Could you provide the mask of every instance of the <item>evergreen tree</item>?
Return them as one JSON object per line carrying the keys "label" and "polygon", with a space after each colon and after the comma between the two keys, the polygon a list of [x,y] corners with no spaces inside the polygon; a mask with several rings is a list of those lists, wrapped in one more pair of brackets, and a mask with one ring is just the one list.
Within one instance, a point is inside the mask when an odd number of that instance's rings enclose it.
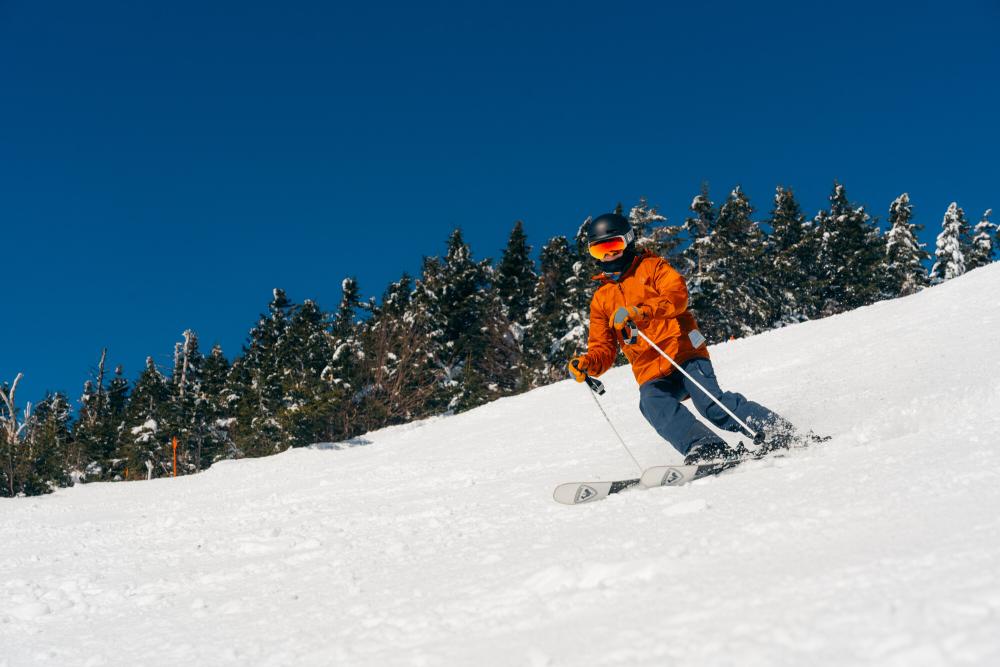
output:
{"label": "evergreen tree", "polygon": [[655,206],[650,206],[646,198],[641,196],[639,203],[631,209],[628,216],[631,225],[636,235],[636,246],[639,251],[648,250],[674,264],[680,264],[676,255],[682,240],[680,233],[684,229],[680,227],[667,225],[667,218],[660,213]]}
{"label": "evergreen tree", "polygon": [[118,365],[115,369],[115,375],[109,384],[108,397],[109,411],[113,418],[119,420],[124,417],[128,399],[129,384],[128,380],[124,377],[122,365]]}
{"label": "evergreen tree", "polygon": [[581,224],[578,228],[574,238],[575,254],[581,257],[591,257],[589,253],[589,227],[592,220],[592,216],[588,216]]}
{"label": "evergreen tree", "polygon": [[327,317],[313,301],[307,301],[292,317],[289,340],[296,353],[294,368],[286,380],[286,396],[292,397],[292,403],[287,405],[285,415],[286,428],[293,436],[295,447],[323,441],[337,441],[353,435],[352,428],[364,387],[361,371],[363,355],[358,334],[357,312],[360,302],[360,289],[354,277],[342,280],[342,298],[334,315],[331,328],[327,324]]}
{"label": "evergreen tree", "polygon": [[884,264],[885,258],[884,245],[879,237],[877,223],[871,221],[863,206],[855,207],[850,204],[843,185],[836,183],[829,199],[831,204],[828,213],[817,217],[815,225],[822,234],[822,243],[820,249],[820,270],[824,288],[822,314],[828,315],[846,311],[872,303],[878,298],[880,278],[885,273]]}
{"label": "evergreen tree", "polygon": [[525,337],[525,352],[531,371],[531,382],[534,387],[565,378],[565,361],[578,348],[568,346],[565,337],[568,331],[565,325],[567,316],[575,307],[570,298],[570,282],[573,277],[574,254],[565,236],[558,236],[549,240],[543,247],[540,254],[540,274],[533,293],[527,317],[528,325]]}
{"label": "evergreen tree", "polygon": [[962,239],[968,236],[968,224],[963,210],[955,202],[951,202],[942,221],[942,229],[937,238],[935,256],[936,260],[930,272],[930,280],[932,284],[937,284],[961,275],[966,272],[966,259],[963,250]]}
{"label": "evergreen tree", "polygon": [[233,427],[233,437],[238,449],[248,456],[259,456],[282,451],[291,445],[290,438],[279,421],[284,399],[282,393],[283,371],[280,345],[288,327],[288,313],[293,307],[282,289],[275,289],[266,314],[259,317],[256,326],[250,331],[248,343],[244,346],[242,355],[234,363],[229,378],[227,393],[233,397],[230,401],[229,410],[236,421]]}
{"label": "evergreen tree", "polygon": [[989,220],[993,210],[989,209],[984,212],[981,221],[974,227],[971,248],[967,258],[966,271],[984,266],[994,261],[997,251],[992,236],[998,232],[998,226]]}
{"label": "evergreen tree", "polygon": [[703,183],[700,194],[693,199],[689,207],[694,215],[685,219],[684,228],[688,236],[689,244],[683,254],[685,266],[679,268],[685,274],[694,279],[694,289],[698,290],[698,277],[702,270],[704,249],[714,228],[717,212],[714,204],[709,197],[708,185]]}
{"label": "evergreen tree", "polygon": [[660,214],[655,206],[650,206],[646,197],[640,197],[639,203],[631,208],[628,216],[629,222],[635,234],[637,248],[654,250],[651,247],[655,230],[666,222],[666,217]]}
{"label": "evergreen tree", "polygon": [[994,233],[994,239],[991,245],[995,255],[1000,254],[1000,223],[994,223],[989,220],[992,213],[992,209],[988,209],[983,213],[983,217],[979,224],[986,223],[992,226]]}
{"label": "evergreen tree", "polygon": [[115,374],[109,384],[107,393],[108,399],[108,410],[107,415],[108,433],[106,442],[108,446],[105,458],[99,460],[104,462],[102,470],[93,472],[101,472],[106,479],[121,480],[124,471],[123,440],[124,424],[129,397],[130,382],[124,377],[122,365],[118,365],[115,369]]}
{"label": "evergreen tree", "polygon": [[360,290],[356,278],[346,278],[341,282],[342,292],[342,298],[333,322],[333,335],[344,340],[354,335],[357,312],[360,306]]}
{"label": "evergreen tree", "polygon": [[886,247],[886,259],[882,290],[884,295],[888,298],[913,294],[927,286],[927,275],[923,262],[930,257],[918,239],[918,232],[923,229],[922,225],[912,223],[912,207],[907,193],[903,193],[892,202],[888,216],[890,228],[885,237]]}
{"label": "evergreen tree", "polygon": [[409,301],[409,317],[412,323],[412,346],[427,369],[438,382],[438,388],[429,399],[427,409],[430,415],[447,410],[453,398],[458,393],[460,369],[456,367],[453,352],[454,342],[448,344],[441,299],[444,278],[441,259],[437,257],[424,257],[420,276],[415,282],[413,292]]}
{"label": "evergreen tree", "polygon": [[[519,321],[510,319],[509,301],[500,291],[498,284],[500,277],[499,270],[486,263],[483,267],[487,287],[483,295],[482,325],[481,329],[483,354],[477,357],[478,378],[484,390],[479,400],[483,402],[521,391],[531,383],[530,373],[525,362],[524,343],[526,315],[532,284],[526,286],[528,292]],[[533,265],[530,278],[535,281]]]}
{"label": "evergreen tree", "polygon": [[80,399],[80,411],[73,429],[73,446],[67,454],[74,481],[82,481],[87,478],[98,479],[110,479],[111,462],[117,449],[117,427],[120,422],[120,413],[117,423],[111,411],[110,398],[104,384],[105,367],[107,352],[106,348],[102,353],[97,368],[92,375],[92,379],[85,382],[83,393]]}
{"label": "evergreen tree", "polygon": [[766,249],[771,272],[771,281],[775,295],[771,326],[782,326],[809,319],[816,314],[822,288],[816,260],[819,248],[819,237],[811,223],[806,221],[792,190],[778,186],[776,190],[773,209],[767,222],[772,231],[767,240]]}
{"label": "evergreen tree", "polygon": [[404,272],[400,279],[390,284],[386,289],[383,295],[380,313],[388,316],[397,317],[405,317],[409,312],[413,291],[413,279],[409,274]]}
{"label": "evergreen tree", "polygon": [[477,263],[472,260],[471,250],[464,241],[460,230],[456,229],[449,238],[446,255],[443,261],[436,258],[425,258],[422,276],[414,296],[414,317],[425,338],[422,347],[432,360],[441,378],[441,391],[436,394],[437,409],[462,410],[481,404],[489,393],[488,383],[481,375],[480,370],[485,360],[483,356],[493,353],[488,348],[484,328],[487,316],[487,263]]}
{"label": "evergreen tree", "polygon": [[24,468],[22,492],[28,495],[38,495],[48,493],[58,487],[64,487],[70,485],[70,452],[72,445],[72,438],[70,426],[71,408],[65,396],[60,393],[50,394],[37,405],[29,422],[28,432],[24,444]]}
{"label": "evergreen tree", "polygon": [[764,329],[774,308],[766,282],[767,278],[764,250],[764,236],[757,224],[750,219],[754,209],[738,185],[731,193],[720,210],[714,226],[701,248],[701,270],[697,275],[699,289],[698,296],[692,304],[702,331],[710,341],[725,340],[733,336],[746,336]]}
{"label": "evergreen tree", "polygon": [[174,368],[171,380],[171,394],[169,420],[165,428],[169,435],[178,439],[178,474],[199,472],[206,466],[203,458],[206,442],[211,438],[211,409],[202,387],[205,359],[199,348],[198,336],[195,332],[188,330],[183,333],[184,340],[175,344]]}
{"label": "evergreen tree", "polygon": [[[571,357],[586,351],[589,331],[590,301],[600,283],[593,278],[603,272],[602,264],[589,254],[588,230],[591,220],[589,216],[578,229],[576,237],[576,254],[572,257],[571,272],[566,282],[568,293],[560,329],[562,333],[558,339],[560,347],[565,350],[572,350]],[[617,205],[615,212],[621,214],[621,204]],[[562,365],[565,367],[565,358]]]}
{"label": "evergreen tree", "polygon": [[236,420],[230,416],[229,401],[230,397],[227,393],[227,381],[231,367],[221,348],[218,344],[213,346],[211,352],[204,362],[201,387],[206,405],[206,416],[208,427],[208,432],[202,445],[201,465],[206,468],[213,463],[224,458],[236,458],[242,455],[235,445],[231,432]]}
{"label": "evergreen tree", "polygon": [[170,434],[161,427],[169,422],[171,391],[166,379],[156,366],[152,357],[147,357],[146,367],[135,383],[124,420],[123,445],[125,461],[126,479],[167,476],[171,471],[172,452],[168,451]]}
{"label": "evergreen tree", "polygon": [[84,384],[83,392],[80,398],[80,411],[73,430],[74,451],[67,452],[67,463],[74,472],[74,478],[80,482],[89,477],[98,479],[104,476],[106,461],[113,456],[116,444],[113,426],[109,422],[107,413],[108,403],[104,388],[99,381],[87,380]]}
{"label": "evergreen tree", "polygon": [[531,248],[528,244],[522,221],[517,221],[511,233],[506,247],[496,270],[495,285],[498,296],[506,306],[508,322],[523,326],[533,289],[537,279],[534,269],[534,263],[530,256]]}

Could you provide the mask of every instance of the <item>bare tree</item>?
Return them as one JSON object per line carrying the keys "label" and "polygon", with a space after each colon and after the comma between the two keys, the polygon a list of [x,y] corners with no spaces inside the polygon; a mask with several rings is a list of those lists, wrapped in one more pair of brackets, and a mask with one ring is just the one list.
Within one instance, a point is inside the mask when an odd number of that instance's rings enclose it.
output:
{"label": "bare tree", "polygon": [[7,392],[4,387],[0,387],[0,398],[3,402],[0,411],[0,443],[3,447],[0,458],[7,484],[7,490],[10,496],[14,496],[16,491],[15,478],[17,470],[17,452],[22,434],[30,418],[31,404],[27,403],[20,425],[15,400],[16,389],[23,376],[22,372],[18,374]]}
{"label": "bare tree", "polygon": [[387,425],[403,423],[424,416],[423,408],[437,389],[440,377],[429,368],[426,353],[413,344],[414,335],[412,322],[405,316],[388,316],[366,331],[365,367],[363,375],[370,380],[362,390],[363,409],[347,418],[358,420],[344,424],[345,429],[363,432],[376,429]]}

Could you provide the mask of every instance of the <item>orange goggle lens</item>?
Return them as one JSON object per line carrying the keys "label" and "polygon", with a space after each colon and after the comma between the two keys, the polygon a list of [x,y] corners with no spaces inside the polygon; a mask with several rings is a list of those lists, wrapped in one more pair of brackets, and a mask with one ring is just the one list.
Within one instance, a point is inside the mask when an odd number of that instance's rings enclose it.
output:
{"label": "orange goggle lens", "polygon": [[618,236],[602,241],[589,244],[589,250],[591,255],[598,260],[602,260],[606,254],[624,251],[627,246],[627,244],[624,236]]}

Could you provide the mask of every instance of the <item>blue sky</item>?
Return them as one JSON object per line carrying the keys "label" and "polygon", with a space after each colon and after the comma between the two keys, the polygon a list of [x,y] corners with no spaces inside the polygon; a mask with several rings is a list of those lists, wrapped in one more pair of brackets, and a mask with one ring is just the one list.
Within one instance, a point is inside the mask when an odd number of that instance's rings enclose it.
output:
{"label": "blue sky", "polygon": [[334,309],[344,276],[358,276],[364,295],[377,295],[404,271],[417,272],[421,256],[442,253],[449,230],[461,225],[477,257],[498,257],[515,220],[522,219],[535,250],[550,236],[573,233],[583,218],[645,195],[676,223],[704,180],[717,200],[741,183],[763,217],[776,184],[792,186],[808,215],[824,206],[834,178],[845,183],[850,197],[884,219],[891,199],[907,190],[931,241],[949,202],[957,200],[974,222],[990,206],[1000,209],[999,6],[996,2],[774,3],[560,3],[38,2],[0,0],[0,215],[4,304],[0,327],[0,379],[24,372],[22,399],[38,400],[48,388],[78,395],[103,346],[133,379],[148,354],[169,367],[173,343],[187,327],[197,330],[205,348],[218,341],[232,358],[277,285],[297,301],[308,298]]}

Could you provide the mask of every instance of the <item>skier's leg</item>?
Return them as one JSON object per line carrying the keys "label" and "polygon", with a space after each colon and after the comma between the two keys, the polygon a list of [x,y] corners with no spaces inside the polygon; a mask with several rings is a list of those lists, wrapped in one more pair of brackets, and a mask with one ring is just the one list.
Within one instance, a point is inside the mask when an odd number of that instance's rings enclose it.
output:
{"label": "skier's leg", "polygon": [[645,383],[640,386],[640,411],[657,432],[662,437],[681,453],[687,455],[693,445],[720,442],[724,442],[706,426],[695,418],[680,402],[685,392],[683,385],[677,378],[678,372]]}
{"label": "skier's leg", "polygon": [[[753,429],[772,435],[779,431],[791,433],[795,430],[789,422],[761,404],[751,401],[739,393],[722,391],[718,384],[712,364],[709,359],[695,358],[684,363],[683,368],[703,387],[738,417]],[[697,387],[685,378],[685,387],[690,393],[696,409],[712,423],[720,428],[734,432],[743,431],[738,423]]]}

